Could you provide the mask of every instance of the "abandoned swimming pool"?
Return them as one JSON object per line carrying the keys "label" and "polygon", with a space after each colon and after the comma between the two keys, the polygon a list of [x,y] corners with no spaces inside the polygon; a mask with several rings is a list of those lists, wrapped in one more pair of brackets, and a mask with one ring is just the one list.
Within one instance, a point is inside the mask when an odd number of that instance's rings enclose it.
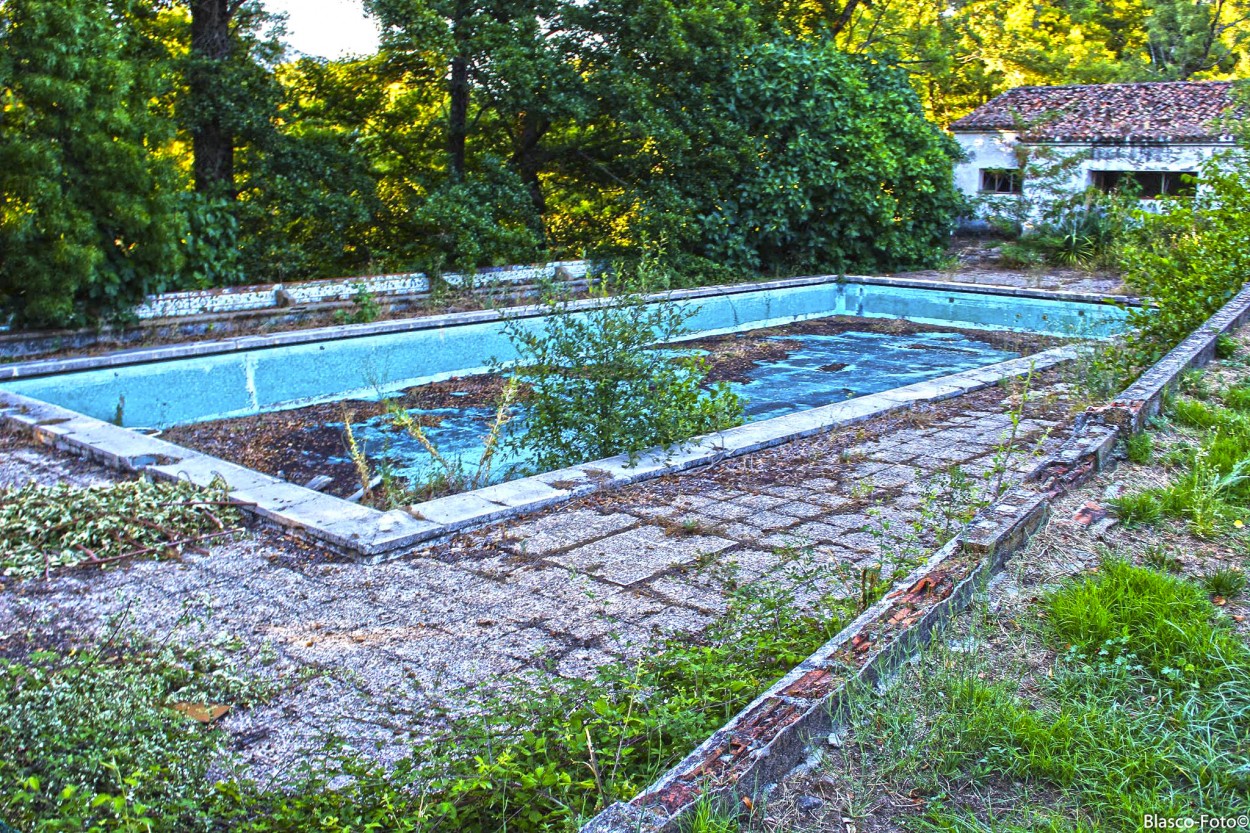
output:
{"label": "abandoned swimming pool", "polygon": [[[124,426],[153,428],[242,416],[338,400],[374,396],[434,381],[483,372],[496,360],[506,362],[516,355],[504,331],[505,315],[515,314],[523,327],[541,327],[540,308],[525,308],[515,313],[447,316],[432,328],[393,332],[375,325],[346,326],[302,333],[295,344],[272,338],[247,338],[177,350],[133,351],[133,363],[56,373],[62,362],[34,362],[0,367],[0,388]],[[914,322],[984,330],[1017,330],[1054,336],[1102,338],[1120,331],[1125,313],[1114,306],[1065,300],[822,280],[814,283],[765,289],[737,286],[691,301],[690,339],[760,329],[809,319],[836,316],[903,319]]]}
{"label": "abandoned swimming pool", "polygon": [[[19,379],[0,382],[6,389],[125,427],[167,430],[176,442],[296,483],[307,482],[310,472],[336,472],[332,493],[347,495],[356,488],[341,431],[348,409],[316,410],[318,404],[373,400],[433,384],[480,374],[515,355],[503,329],[507,316],[527,327],[543,326],[533,307],[480,320],[449,319],[441,326],[407,332],[378,332],[371,326],[332,328],[323,340],[307,335],[296,344],[252,345],[247,338],[224,344],[221,350],[40,376],[38,364],[18,368]],[[715,359],[717,336],[752,334],[756,343],[774,347],[728,383],[745,401],[746,421],[752,423],[1001,362],[1021,355],[1021,347],[988,337],[990,333],[1011,331],[1035,334],[1036,347],[1052,345],[1055,337],[1102,338],[1120,331],[1124,315],[1117,307],[1071,300],[822,280],[781,287],[733,287],[685,301],[691,311],[688,340]],[[493,407],[456,390],[440,406],[408,408],[429,426],[428,434],[448,460],[472,465],[479,458]],[[389,418],[374,411],[354,426],[362,447],[398,478],[421,481],[438,474],[423,444],[396,430]],[[247,418],[277,412],[298,414],[310,413],[312,426],[275,437]],[[525,452],[514,445],[497,458],[490,483],[534,473]],[[225,442],[205,443],[200,428],[235,423]],[[850,317],[862,324],[793,331],[799,322],[833,322]],[[524,425],[524,406],[515,409],[511,429]]]}

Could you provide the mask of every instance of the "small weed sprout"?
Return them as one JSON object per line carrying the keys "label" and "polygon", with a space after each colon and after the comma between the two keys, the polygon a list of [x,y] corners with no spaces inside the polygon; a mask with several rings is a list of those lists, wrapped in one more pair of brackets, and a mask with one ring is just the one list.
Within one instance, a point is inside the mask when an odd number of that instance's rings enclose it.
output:
{"label": "small weed sprout", "polygon": [[376,297],[364,282],[358,282],[352,285],[354,290],[351,299],[353,305],[352,309],[341,309],[335,312],[334,317],[335,322],[339,324],[357,324],[370,323],[378,319],[382,312],[381,307]]}
{"label": "small weed sprout", "polygon": [[1150,544],[1146,549],[1143,555],[1143,560],[1146,565],[1161,572],[1180,573],[1183,569],[1183,564],[1177,555],[1165,546],[1158,544]]}
{"label": "small weed sprout", "polygon": [[992,499],[1000,498],[1006,488],[1006,478],[1009,471],[1012,459],[1017,450],[1017,444],[1024,413],[1028,407],[1034,371],[1034,367],[1031,363],[1029,371],[1024,378],[1017,402],[1009,412],[1011,427],[1007,436],[998,447],[993,457],[992,471],[996,477],[992,493]]}
{"label": "small weed sprout", "polygon": [[1218,359],[1223,360],[1232,359],[1236,354],[1239,348],[1237,340],[1225,333],[1218,336],[1215,345],[1215,354]]}
{"label": "small weed sprout", "polygon": [[1214,596],[1229,599],[1237,598],[1244,592],[1247,581],[1244,571],[1234,568],[1224,568],[1211,573],[1204,577],[1203,583],[1209,593]]}
{"label": "small weed sprout", "polygon": [[1129,460],[1138,465],[1148,465],[1153,461],[1154,453],[1154,440],[1150,434],[1143,431],[1131,435],[1126,442],[1126,453]]}

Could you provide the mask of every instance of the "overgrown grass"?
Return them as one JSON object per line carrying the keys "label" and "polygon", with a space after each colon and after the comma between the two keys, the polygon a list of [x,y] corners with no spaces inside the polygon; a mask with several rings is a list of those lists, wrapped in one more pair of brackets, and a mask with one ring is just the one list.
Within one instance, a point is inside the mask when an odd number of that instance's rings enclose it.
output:
{"label": "overgrown grass", "polygon": [[[869,699],[853,717],[853,732],[877,778],[925,802],[925,809],[908,826],[920,830],[1139,830],[1145,813],[1167,816],[1232,815],[1250,812],[1250,769],[1246,765],[1246,739],[1250,724],[1250,652],[1196,584],[1108,557],[1095,575],[1070,580],[1039,602],[1042,624],[1029,636],[1056,654],[1045,666],[1007,670],[991,665],[984,649],[933,649],[922,665],[905,676],[895,696]],[[1001,802],[976,808],[959,798],[990,784]]]}
{"label": "overgrown grass", "polygon": [[[1172,470],[1172,482],[1163,487],[1143,490],[1126,495],[1112,502],[1125,525],[1156,523],[1164,517],[1184,519],[1193,533],[1207,538],[1231,531],[1250,510],[1250,414],[1243,409],[1250,400],[1250,391],[1237,385],[1218,394],[1206,389],[1210,402],[1182,396],[1175,399],[1166,408],[1170,421],[1189,434],[1171,445],[1160,461]],[[1149,457],[1145,454],[1146,442],[1135,437],[1130,441],[1129,455],[1136,462],[1154,458],[1152,440]],[[1199,390],[1191,383],[1190,390]]]}

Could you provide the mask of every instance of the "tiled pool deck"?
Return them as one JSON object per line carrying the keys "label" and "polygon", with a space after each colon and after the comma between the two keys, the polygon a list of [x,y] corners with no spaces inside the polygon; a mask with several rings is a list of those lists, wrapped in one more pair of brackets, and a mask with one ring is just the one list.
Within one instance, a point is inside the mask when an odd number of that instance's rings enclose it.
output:
{"label": "tiled pool deck", "polygon": [[[995,487],[997,463],[1017,472],[1033,467],[1032,452],[1057,446],[1067,434],[1069,389],[1058,368],[1035,375],[1011,456],[1004,445],[1021,400],[1008,386],[993,387],[873,417],[843,429],[575,500],[522,519],[463,535],[378,566],[355,563],[263,530],[177,561],[143,562],[108,572],[82,572],[5,585],[0,593],[0,632],[9,642],[60,634],[86,643],[122,622],[143,635],[226,649],[247,672],[280,680],[282,691],[270,704],[225,718],[237,748],[259,775],[276,774],[302,761],[331,734],[348,738],[356,749],[386,760],[405,754],[406,739],[429,730],[441,708],[472,708],[476,691],[511,684],[533,674],[584,676],[611,658],[635,656],[671,634],[700,632],[725,608],[731,582],[767,581],[791,586],[804,598],[851,586],[861,570],[931,550],[933,514],[953,500],[944,490],[944,472],[956,463],[982,493]],[[10,435],[0,438],[0,484],[65,479],[81,484],[117,476]]]}

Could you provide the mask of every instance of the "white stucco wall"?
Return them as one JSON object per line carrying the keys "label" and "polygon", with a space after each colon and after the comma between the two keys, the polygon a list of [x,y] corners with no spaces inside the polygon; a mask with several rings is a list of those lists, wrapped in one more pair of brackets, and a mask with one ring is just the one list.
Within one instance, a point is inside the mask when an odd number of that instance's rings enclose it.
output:
{"label": "white stucco wall", "polygon": [[[1027,178],[1023,182],[1024,199],[1034,204],[1034,211],[1052,195],[1080,192],[1092,184],[1091,171],[1148,171],[1197,172],[1212,156],[1234,149],[1233,143],[1214,143],[1097,145],[1087,144],[1035,144],[1021,146],[1037,158],[1046,160],[1042,165],[1058,167],[1063,160],[1072,160],[1071,167],[1064,166],[1060,175],[1045,183]],[[955,133],[955,137],[967,158],[955,168],[955,184],[977,207],[978,217],[1000,212],[1014,197],[981,194],[980,189],[982,168],[1018,168],[1017,135],[1009,131]]]}

